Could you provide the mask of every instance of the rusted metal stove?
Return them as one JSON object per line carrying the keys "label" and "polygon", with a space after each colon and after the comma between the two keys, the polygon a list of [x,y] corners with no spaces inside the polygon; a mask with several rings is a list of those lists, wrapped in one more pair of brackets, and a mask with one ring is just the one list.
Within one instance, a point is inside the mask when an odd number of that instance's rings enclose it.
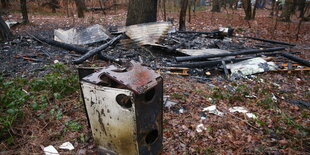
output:
{"label": "rusted metal stove", "polygon": [[163,126],[162,128],[163,113],[162,109],[163,103],[163,81],[160,75],[156,73],[152,70],[133,61],[131,61],[125,68],[119,68],[113,65],[106,68],[104,68],[85,77],[81,81],[81,86],[84,100],[92,132],[95,142],[99,147],[100,152],[103,154],[110,154],[129,155],[138,154],[142,155],[147,154],[159,154],[162,152]]}

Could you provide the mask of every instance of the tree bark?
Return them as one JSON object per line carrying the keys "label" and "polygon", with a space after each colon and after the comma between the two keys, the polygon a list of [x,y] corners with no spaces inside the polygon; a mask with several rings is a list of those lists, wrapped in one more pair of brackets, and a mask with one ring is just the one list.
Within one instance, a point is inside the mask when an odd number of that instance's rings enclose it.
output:
{"label": "tree bark", "polygon": [[143,23],[154,22],[156,22],[157,18],[157,0],[130,0],[129,3],[127,15],[126,26]]}
{"label": "tree bark", "polygon": [[75,0],[75,3],[77,8],[78,18],[84,18],[84,10],[85,6],[82,6],[85,4],[81,1],[83,0]]}
{"label": "tree bark", "polygon": [[186,29],[186,23],[185,25],[186,21],[186,13],[188,2],[188,0],[181,0],[181,7],[179,19],[179,31],[185,31]]}
{"label": "tree bark", "polygon": [[212,10],[210,11],[215,12],[220,12],[220,4],[219,0],[213,0],[212,3]]}
{"label": "tree bark", "polygon": [[27,7],[26,2],[27,4],[26,0],[20,0],[20,5],[23,18],[23,23],[29,23],[29,21]]}
{"label": "tree bark", "polygon": [[0,15],[0,41],[3,40],[8,40],[13,37],[13,35],[5,22]]}
{"label": "tree bark", "polygon": [[252,16],[252,15],[251,0],[243,0],[243,6],[245,13],[245,18],[243,19],[247,20],[250,20]]}

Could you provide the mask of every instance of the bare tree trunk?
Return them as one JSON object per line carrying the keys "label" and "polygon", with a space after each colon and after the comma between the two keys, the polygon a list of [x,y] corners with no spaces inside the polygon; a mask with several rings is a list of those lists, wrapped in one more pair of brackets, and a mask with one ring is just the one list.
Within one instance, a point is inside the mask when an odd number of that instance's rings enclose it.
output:
{"label": "bare tree trunk", "polygon": [[99,0],[100,9],[101,9],[103,14],[105,15],[106,14],[104,10],[104,7],[102,3],[102,0]]}
{"label": "bare tree trunk", "polygon": [[75,0],[75,3],[77,8],[78,18],[84,18],[84,10],[85,6],[83,6],[83,4],[82,0]]}
{"label": "bare tree trunk", "polygon": [[300,12],[299,17],[302,18],[304,17],[304,14],[306,10],[303,8],[307,8],[305,7],[306,5],[306,0],[300,0],[298,6],[298,8]]}
{"label": "bare tree trunk", "polygon": [[130,0],[129,3],[127,15],[126,26],[131,25],[143,23],[154,22],[157,20],[157,0]]}
{"label": "bare tree trunk", "polygon": [[215,12],[220,12],[220,4],[219,0],[213,0],[212,3],[212,10],[210,11]]}
{"label": "bare tree trunk", "polygon": [[189,0],[188,11],[188,22],[191,23],[191,10],[192,0]]}
{"label": "bare tree trunk", "polygon": [[252,11],[250,10],[252,10],[251,5],[251,0],[243,0],[243,4],[242,2],[245,13],[245,18],[243,19],[247,20],[250,20],[252,15]]}
{"label": "bare tree trunk", "polygon": [[188,0],[181,0],[181,7],[179,19],[179,30],[181,31],[185,31],[186,29],[186,24],[185,26],[186,18],[186,13],[188,2]]}
{"label": "bare tree trunk", "polygon": [[196,10],[197,4],[196,6],[197,1],[196,3],[197,0],[194,0],[194,4],[193,8],[194,6],[193,11],[193,15],[196,16]]}
{"label": "bare tree trunk", "polygon": [[256,0],[255,3],[251,17],[251,19],[255,19],[256,11],[257,7],[259,3],[259,0]]}
{"label": "bare tree trunk", "polygon": [[272,0],[272,7],[270,15],[273,16],[274,16],[275,4],[275,0]]}
{"label": "bare tree trunk", "polygon": [[26,0],[20,0],[20,5],[23,18],[23,23],[29,23],[28,14],[27,7],[26,2],[27,4]]}
{"label": "bare tree trunk", "polygon": [[0,15],[0,41],[3,40],[8,40],[13,37],[13,35],[5,22]]}
{"label": "bare tree trunk", "polygon": [[58,6],[58,0],[51,0],[50,3],[52,11],[52,13],[56,13],[56,9]]}
{"label": "bare tree trunk", "polygon": [[166,10],[166,0],[164,0],[162,1],[163,5],[164,17],[164,21],[167,21]]}
{"label": "bare tree trunk", "polygon": [[290,20],[290,16],[291,16],[294,5],[293,2],[294,4],[294,0],[285,0],[285,4],[283,10],[282,9],[281,19],[282,21],[289,22]]}

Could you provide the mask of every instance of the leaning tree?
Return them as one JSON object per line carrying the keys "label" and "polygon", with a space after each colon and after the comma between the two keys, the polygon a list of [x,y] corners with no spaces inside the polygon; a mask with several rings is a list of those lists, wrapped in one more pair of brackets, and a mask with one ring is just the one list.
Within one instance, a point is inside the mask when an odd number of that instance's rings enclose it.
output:
{"label": "leaning tree", "polygon": [[0,41],[2,40],[6,40],[10,39],[13,35],[10,30],[9,28],[1,16],[0,17]]}
{"label": "leaning tree", "polygon": [[127,26],[141,23],[156,22],[157,18],[157,0],[130,0],[129,2],[127,16],[126,24]]}

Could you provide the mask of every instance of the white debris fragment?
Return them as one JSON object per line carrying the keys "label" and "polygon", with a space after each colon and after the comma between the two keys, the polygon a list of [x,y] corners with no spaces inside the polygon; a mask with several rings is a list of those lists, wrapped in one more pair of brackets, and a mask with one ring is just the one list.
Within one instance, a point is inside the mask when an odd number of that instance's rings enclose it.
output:
{"label": "white debris fragment", "polygon": [[243,107],[231,107],[233,108],[229,108],[229,111],[232,113],[237,112],[241,113],[245,113],[247,117],[256,119],[257,117],[255,114],[247,112],[249,111],[247,110]]}
{"label": "white debris fragment", "polygon": [[250,118],[256,119],[257,117],[255,114],[251,113],[246,113],[246,116]]}
{"label": "white debris fragment", "polygon": [[231,107],[233,108],[229,108],[229,111],[233,113],[234,112],[247,113],[248,111],[243,107]]}
{"label": "white debris fragment", "polygon": [[203,124],[200,124],[196,126],[196,131],[200,133],[201,132],[204,130],[206,130],[206,129]]}
{"label": "white debris fragment", "polygon": [[54,30],[54,40],[57,41],[69,44],[73,44],[82,45],[94,43],[102,41],[104,41],[110,38],[108,34],[107,35],[107,30],[102,26],[97,24],[83,29],[72,28],[68,30],[58,29]]}
{"label": "white debris fragment", "polygon": [[59,63],[59,61],[58,60],[54,60],[54,64]]}
{"label": "white debris fragment", "polygon": [[179,103],[175,102],[172,101],[168,100],[167,100],[165,104],[166,105],[164,106],[169,108]]}
{"label": "white debris fragment", "polygon": [[272,101],[275,102],[277,101],[277,97],[272,93]]}
{"label": "white debris fragment", "polygon": [[59,146],[60,149],[73,150],[74,148],[74,147],[70,142],[66,142]]}
{"label": "white debris fragment", "polygon": [[202,115],[201,120],[205,120],[207,118],[203,116]]}
{"label": "white debris fragment", "polygon": [[240,74],[244,76],[253,74],[260,73],[272,70],[275,70],[279,67],[273,62],[268,62],[262,58],[258,57],[260,58],[256,58],[250,59],[235,63],[226,65],[227,69],[230,69],[232,75],[240,75]]}
{"label": "white debris fragment", "polygon": [[184,113],[184,109],[182,107],[180,110],[179,108],[179,113]]}
{"label": "white debris fragment", "polygon": [[207,107],[202,110],[204,111],[208,111],[210,113],[215,114],[219,116],[223,116],[224,114],[224,113],[219,111],[216,109],[216,105],[212,105],[212,106]]}
{"label": "white debris fragment", "polygon": [[257,96],[253,95],[247,95],[244,97],[249,98],[257,98]]}
{"label": "white debris fragment", "polygon": [[58,151],[51,145],[50,145],[46,147],[45,146],[43,150],[45,154],[46,155],[59,155]]}

